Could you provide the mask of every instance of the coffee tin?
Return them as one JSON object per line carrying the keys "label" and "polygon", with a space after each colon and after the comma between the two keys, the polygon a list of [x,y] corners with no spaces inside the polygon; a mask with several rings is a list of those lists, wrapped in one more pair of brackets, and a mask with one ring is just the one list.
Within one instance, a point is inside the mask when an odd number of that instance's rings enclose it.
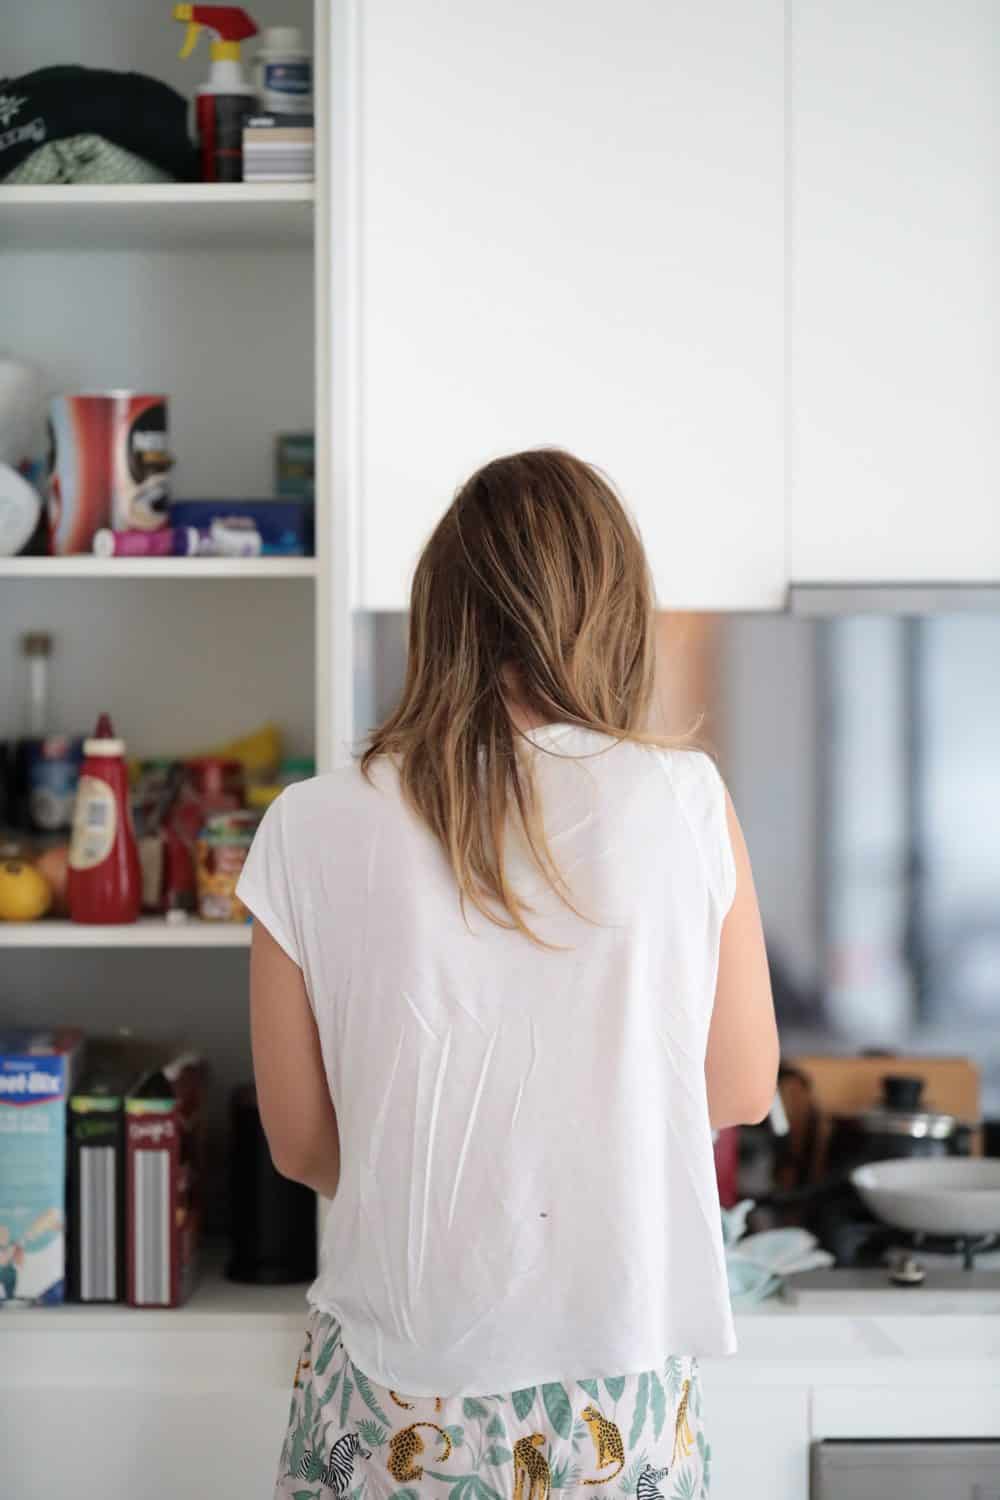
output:
{"label": "coffee tin", "polygon": [[116,530],[154,530],[166,524],[169,499],[168,473],[173,461],[167,447],[167,397],[121,390],[56,396],[50,403],[47,511],[50,551],[58,556],[90,552],[96,531],[109,525]]}

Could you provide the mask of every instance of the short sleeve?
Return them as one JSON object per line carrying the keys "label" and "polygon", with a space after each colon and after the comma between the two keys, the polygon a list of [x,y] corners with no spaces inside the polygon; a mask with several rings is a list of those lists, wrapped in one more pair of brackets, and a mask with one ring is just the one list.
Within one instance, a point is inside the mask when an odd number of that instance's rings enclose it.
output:
{"label": "short sleeve", "polygon": [[682,750],[668,752],[671,780],[700,853],[710,889],[723,917],[727,914],[734,900],[736,888],[736,870],[728,824],[726,788],[713,760],[703,752]]}
{"label": "short sleeve", "polygon": [[297,941],[285,829],[284,793],[271,804],[258,827],[237,885],[237,895],[252,914],[266,927],[288,956],[300,967],[302,962]]}
{"label": "short sleeve", "polygon": [[726,787],[714,763],[709,760],[711,786],[713,840],[717,853],[717,870],[720,906],[723,916],[728,914],[736,894],[736,869],[729,826]]}

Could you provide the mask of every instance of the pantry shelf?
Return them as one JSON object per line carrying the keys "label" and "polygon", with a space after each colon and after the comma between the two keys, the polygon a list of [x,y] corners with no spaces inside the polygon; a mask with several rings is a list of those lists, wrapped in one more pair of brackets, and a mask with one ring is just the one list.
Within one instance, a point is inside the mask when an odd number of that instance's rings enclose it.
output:
{"label": "pantry shelf", "polygon": [[249,946],[251,930],[249,925],[206,922],[193,919],[175,925],[162,918],[150,917],[129,925],[87,925],[56,919],[22,923],[0,921],[0,947],[41,948],[245,948]]}
{"label": "pantry shelf", "polygon": [[6,250],[131,249],[306,247],[312,243],[314,187],[313,183],[168,184],[123,186],[0,186],[0,244]]}
{"label": "pantry shelf", "polygon": [[237,1284],[227,1280],[222,1273],[222,1258],[211,1247],[205,1257],[205,1268],[189,1301],[177,1309],[132,1308],[120,1303],[83,1305],[70,1303],[51,1306],[5,1308],[2,1314],[4,1324],[21,1333],[31,1329],[41,1332],[69,1331],[94,1335],[110,1332],[195,1331],[218,1325],[231,1327],[245,1320],[249,1326],[285,1329],[298,1335],[306,1317],[306,1283],[278,1287]]}
{"label": "pantry shelf", "polygon": [[314,578],[318,571],[318,560],[314,558],[290,557],[230,558],[142,558],[101,558],[89,555],[66,557],[0,557],[0,578],[66,578],[109,579],[113,578],[172,579],[217,579]]}

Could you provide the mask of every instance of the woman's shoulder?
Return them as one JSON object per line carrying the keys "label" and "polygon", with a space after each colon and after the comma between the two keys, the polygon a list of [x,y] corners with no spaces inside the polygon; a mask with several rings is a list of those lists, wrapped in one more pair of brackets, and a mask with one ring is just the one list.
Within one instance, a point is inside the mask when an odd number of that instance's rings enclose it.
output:
{"label": "woman's shoulder", "polygon": [[654,748],[664,768],[678,787],[703,787],[716,788],[723,783],[715,760],[710,752],[694,744],[682,743],[674,745],[659,745]]}
{"label": "woman's shoulder", "polygon": [[280,805],[286,830],[309,829],[333,819],[355,814],[362,816],[374,813],[379,801],[378,791],[384,788],[385,776],[378,767],[371,779],[365,778],[357,761],[290,785],[281,793],[275,805]]}

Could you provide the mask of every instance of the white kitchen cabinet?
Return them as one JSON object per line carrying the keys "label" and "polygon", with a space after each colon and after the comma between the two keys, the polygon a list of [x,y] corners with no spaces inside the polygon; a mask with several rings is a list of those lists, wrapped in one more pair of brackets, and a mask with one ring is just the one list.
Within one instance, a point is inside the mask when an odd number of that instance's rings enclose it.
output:
{"label": "white kitchen cabinet", "polygon": [[72,1494],[80,1500],[188,1500],[270,1500],[288,1414],[291,1385],[306,1318],[303,1288],[237,1287],[220,1279],[217,1270],[208,1274],[189,1305],[178,1311],[143,1311],[107,1306],[4,1310],[3,1319],[5,1361],[0,1373],[0,1451],[3,1455],[1,1494],[35,1500],[54,1494]]}
{"label": "white kitchen cabinet", "polygon": [[534,445],[562,444],[610,472],[636,513],[650,554],[661,603],[673,607],[779,607],[784,599],[784,8],[779,0],[707,0],[696,7],[673,0],[552,0],[446,6],[402,0],[367,0],[334,8],[351,68],[348,99],[333,97],[360,212],[334,230],[342,236],[354,340],[355,430],[338,436],[356,450],[352,498],[358,523],[352,596],[362,609],[403,609],[418,549],[464,475],[496,454]]}
{"label": "white kitchen cabinet", "polygon": [[214,1497],[218,1500],[271,1500],[290,1399],[286,1390],[255,1390],[233,1393],[166,1391],[143,1389],[66,1390],[56,1385],[40,1400],[37,1392],[8,1392],[3,1400],[5,1493],[41,1500],[47,1494],[73,1494],[81,1500],[176,1500],[180,1497]]}
{"label": "white kitchen cabinet", "polygon": [[799,1385],[755,1385],[746,1381],[716,1380],[716,1368],[710,1361],[702,1366],[705,1432],[711,1447],[710,1494],[713,1500],[805,1500],[808,1492],[809,1418],[809,1390]]}
{"label": "white kitchen cabinet", "polygon": [[997,170],[1000,37],[995,8],[974,0],[837,0],[792,0],[790,62],[790,211],[791,443],[790,570],[793,581],[996,581],[1000,576],[1000,368],[996,356],[1000,293],[995,245],[1000,188]]}

